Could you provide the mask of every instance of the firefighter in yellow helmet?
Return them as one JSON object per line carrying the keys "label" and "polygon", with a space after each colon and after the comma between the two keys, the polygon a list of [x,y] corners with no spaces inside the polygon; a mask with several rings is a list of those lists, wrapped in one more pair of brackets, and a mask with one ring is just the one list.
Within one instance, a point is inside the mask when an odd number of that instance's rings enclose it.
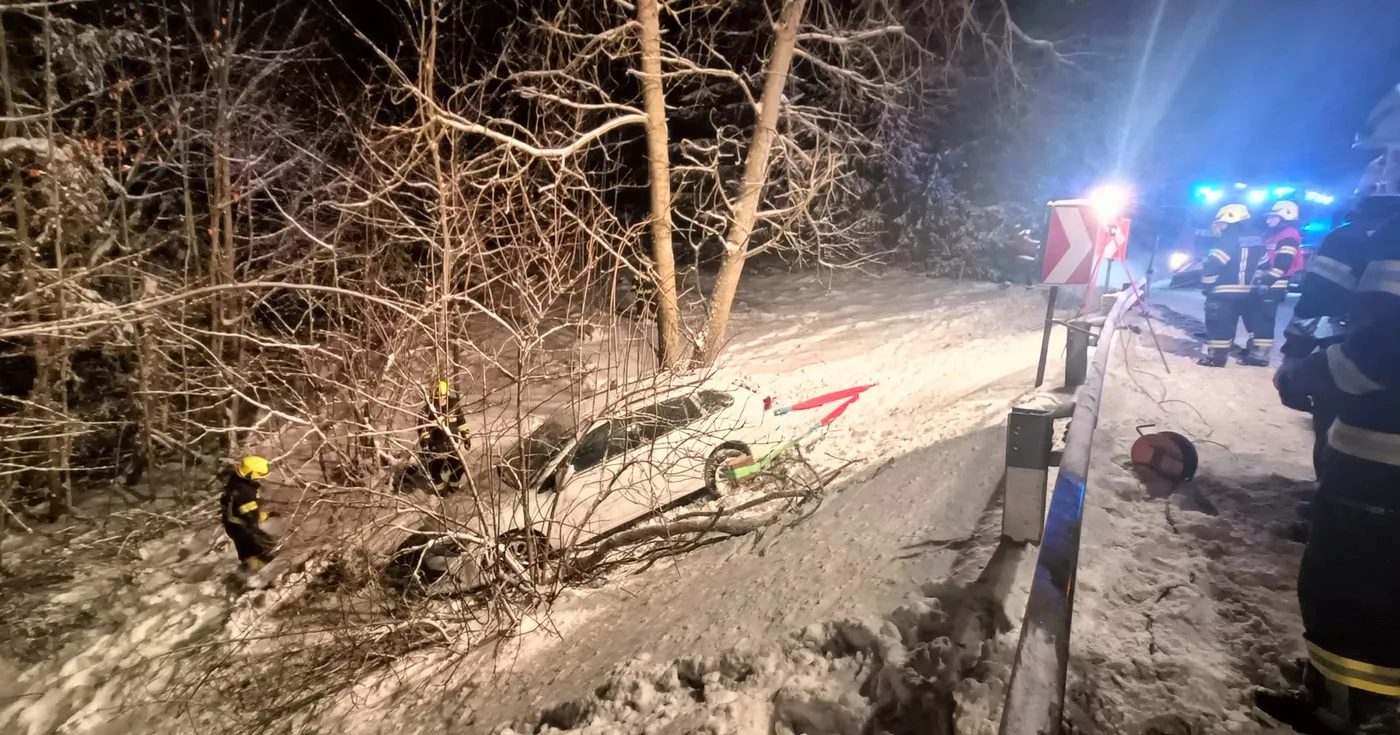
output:
{"label": "firefighter in yellow helmet", "polygon": [[256,572],[276,556],[277,540],[261,528],[261,523],[270,516],[261,506],[260,480],[268,475],[270,470],[268,460],[259,456],[245,456],[226,483],[220,502],[221,517],[225,531],[234,544],[239,558],[246,570]]}
{"label": "firefighter in yellow helmet", "polygon": [[466,475],[457,448],[457,442],[461,442],[463,449],[470,449],[470,438],[462,434],[462,429],[465,424],[456,400],[451,391],[448,381],[437,381],[427,404],[424,425],[420,430],[419,438],[420,460],[432,484],[434,491],[440,493],[454,489]]}
{"label": "firefighter in yellow helmet", "polygon": [[[1210,367],[1226,366],[1238,325],[1245,316],[1251,291],[1255,265],[1262,254],[1262,240],[1248,234],[1249,211],[1243,204],[1230,204],[1222,207],[1217,214],[1211,230],[1211,245],[1202,270],[1201,282],[1205,297],[1206,354],[1197,364]],[[1251,243],[1260,246],[1251,248]]]}

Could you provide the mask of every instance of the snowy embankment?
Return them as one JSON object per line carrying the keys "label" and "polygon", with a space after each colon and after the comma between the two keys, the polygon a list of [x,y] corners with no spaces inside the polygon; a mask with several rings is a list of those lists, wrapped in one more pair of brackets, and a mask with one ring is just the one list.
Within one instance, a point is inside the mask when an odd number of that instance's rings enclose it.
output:
{"label": "snowy embankment", "polygon": [[[1190,334],[1201,328],[1198,293],[1162,293],[1163,308],[1153,309],[1171,323],[1156,325],[1171,373],[1166,372],[1140,314],[1127,320],[1139,333],[1123,333],[1110,365],[1103,414],[1096,437],[1082,540],[1066,710],[1071,732],[1087,735],[1292,732],[1272,729],[1250,707],[1248,692],[1251,685],[1278,685],[1302,649],[1295,591],[1296,573],[1303,545],[1284,539],[1283,529],[1297,521],[1296,505],[1313,485],[1308,417],[1280,406],[1271,384],[1272,370],[1235,365],[1219,371],[1194,365],[1199,347]],[[1129,450],[1142,424],[1155,425],[1143,431],[1173,430],[1192,438],[1201,455],[1196,480],[1173,489],[1145,483],[1127,466]]]}
{"label": "snowy embankment", "polygon": [[[1171,325],[1156,322],[1171,373],[1165,371],[1141,316],[1130,317],[1112,356],[1087,499],[1066,708],[1067,731],[1087,735],[1186,735],[1205,732],[1282,733],[1249,707],[1250,686],[1280,684],[1300,650],[1294,584],[1301,545],[1282,538],[1311,479],[1306,418],[1278,406],[1267,370],[1237,367],[1215,372],[1196,367],[1191,313],[1201,306],[1193,294],[1171,294]],[[1027,564],[1022,562],[1009,589],[988,590],[985,581],[997,563],[984,553],[995,541],[997,513],[987,513],[943,584],[927,585],[891,613],[809,626],[760,646],[740,645],[709,656],[683,656],[665,662],[642,656],[595,680],[594,694],[541,709],[520,732],[635,733],[952,733],[984,735],[995,733],[1018,620],[997,620],[1004,610],[1016,616],[1023,610]],[[1142,423],[1181,432],[1195,439],[1203,460],[1197,480],[1174,489],[1145,483],[1127,466],[1128,450]]]}
{"label": "snowy embankment", "polygon": [[[692,702],[706,689],[769,684],[789,692],[781,715],[797,730],[818,731],[801,721],[857,722],[873,708],[888,707],[882,721],[908,710],[948,712],[916,703],[927,692],[905,682],[909,674],[944,661],[936,633],[953,624],[977,630],[990,615],[941,617],[940,608],[968,608],[956,594],[923,594],[924,584],[948,578],[994,494],[1001,468],[1002,420],[1010,405],[1024,398],[1033,375],[1044,303],[1041,292],[974,283],[958,284],[894,272],[876,276],[858,274],[753,276],[741,290],[723,373],[761,385],[783,400],[867,382],[880,383],[850,409],[812,453],[818,466],[854,462],[801,524],[781,524],[567,594],[550,610],[536,612],[520,627],[536,631],[489,650],[461,651],[449,645],[392,658],[386,668],[349,689],[329,687],[349,657],[297,661],[311,668],[263,673],[249,665],[315,643],[315,637],[286,637],[274,612],[292,597],[327,616],[326,636],[356,611],[292,574],[271,591],[227,588],[220,578],[236,564],[208,505],[181,515],[130,514],[95,528],[52,529],[48,558],[65,558],[62,574],[30,590],[8,624],[12,636],[42,628],[43,647],[2,663],[20,673],[2,684],[0,732],[234,732],[292,724],[350,732],[478,732],[588,694],[618,666],[647,671],[656,693],[670,687],[672,664],[626,663],[649,653],[655,662],[677,660],[673,692]],[[828,700],[855,682],[868,683],[876,667],[905,661],[880,677],[883,695],[848,701],[856,719],[831,713]],[[763,661],[792,661],[811,686],[787,676],[788,666]],[[11,535],[6,557],[27,553]],[[886,626],[878,615],[905,606]],[[944,683],[936,696],[946,701],[952,683]],[[737,669],[735,656],[758,656]],[[280,706],[265,708],[273,692]]]}

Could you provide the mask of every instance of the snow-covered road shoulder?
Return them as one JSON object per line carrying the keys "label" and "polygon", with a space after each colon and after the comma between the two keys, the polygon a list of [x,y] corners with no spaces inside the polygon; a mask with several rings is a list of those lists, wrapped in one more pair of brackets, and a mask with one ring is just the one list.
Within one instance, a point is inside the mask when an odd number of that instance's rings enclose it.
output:
{"label": "snow-covered road shoulder", "polygon": [[[1187,354],[1166,354],[1170,374],[1163,367],[1141,315],[1135,312],[1114,348],[1093,455],[1080,557],[1066,714],[1070,732],[1156,734],[1289,732],[1270,728],[1249,706],[1250,686],[1278,684],[1302,649],[1294,584],[1303,545],[1284,539],[1283,529],[1297,520],[1296,507],[1313,485],[1307,417],[1279,405],[1269,370],[1232,365],[1225,369],[1201,368]],[[1194,481],[1172,488],[1149,487],[1129,468],[1129,450],[1143,424],[1150,431],[1173,430],[1192,438],[1200,453],[1200,469]],[[1192,338],[1185,331],[1156,322],[1163,344],[1188,344]]]}

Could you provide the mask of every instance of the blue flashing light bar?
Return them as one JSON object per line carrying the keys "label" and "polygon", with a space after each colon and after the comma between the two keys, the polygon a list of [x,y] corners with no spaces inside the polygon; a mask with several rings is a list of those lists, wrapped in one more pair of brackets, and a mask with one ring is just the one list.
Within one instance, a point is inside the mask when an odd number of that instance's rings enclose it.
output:
{"label": "blue flashing light bar", "polygon": [[1272,190],[1272,194],[1276,197],[1283,197],[1295,193],[1296,189],[1292,187],[1277,187]]}
{"label": "blue flashing light bar", "polygon": [[1236,189],[1243,190],[1247,188],[1247,185],[1244,183],[1237,183],[1234,185]]}
{"label": "blue flashing light bar", "polygon": [[1213,204],[1223,199],[1224,191],[1209,185],[1204,185],[1195,188],[1195,196],[1199,199],[1208,204]]}
{"label": "blue flashing light bar", "polygon": [[1261,204],[1267,199],[1268,193],[1264,190],[1258,189],[1256,190],[1251,190],[1248,194],[1248,201],[1252,204]]}

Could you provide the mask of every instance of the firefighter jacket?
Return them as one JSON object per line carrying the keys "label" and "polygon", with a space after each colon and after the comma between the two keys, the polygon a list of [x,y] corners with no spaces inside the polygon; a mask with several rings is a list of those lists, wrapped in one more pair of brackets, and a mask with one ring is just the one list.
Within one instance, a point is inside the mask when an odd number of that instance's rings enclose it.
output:
{"label": "firefighter jacket", "polygon": [[1266,255],[1260,266],[1255,278],[1256,285],[1280,295],[1286,293],[1292,276],[1301,268],[1302,258],[1299,252],[1301,245],[1301,233],[1294,227],[1286,226],[1265,236]]}
{"label": "firefighter jacket", "polygon": [[260,509],[260,483],[234,474],[230,477],[225,486],[221,499],[221,511],[222,519],[225,523],[242,526],[256,527],[267,518],[267,514]]}
{"label": "firefighter jacket", "polygon": [[1245,234],[1245,226],[1241,223],[1225,225],[1220,235],[1209,238],[1211,245],[1202,268],[1201,282],[1203,291],[1209,296],[1234,300],[1246,298],[1251,291],[1255,267],[1263,255],[1261,241],[1255,236]]}
{"label": "firefighter jacket", "polygon": [[[456,455],[456,450],[453,439],[462,439],[461,429],[465,423],[460,411],[455,405],[449,407],[446,412],[439,412],[430,404],[426,410],[425,425],[420,431],[420,452],[432,455]],[[470,439],[464,441],[464,447],[470,448]]]}
{"label": "firefighter jacket", "polygon": [[1358,278],[1365,266],[1364,251],[1368,238],[1389,220],[1400,214],[1400,197],[1369,197],[1362,200],[1348,218],[1347,222],[1327,235],[1303,276],[1300,298],[1294,309],[1294,320],[1286,330],[1281,352],[1287,358],[1301,358],[1314,351],[1319,343],[1305,323],[1314,322],[1322,317],[1344,321],[1350,312],[1353,292]]}
{"label": "firefighter jacket", "polygon": [[1307,357],[1298,368],[1298,388],[1314,397],[1319,397],[1336,410],[1337,420],[1328,436],[1331,449],[1354,457],[1400,467],[1400,219],[1393,219],[1365,240],[1354,257],[1356,277],[1345,338],[1341,343],[1332,345]]}

